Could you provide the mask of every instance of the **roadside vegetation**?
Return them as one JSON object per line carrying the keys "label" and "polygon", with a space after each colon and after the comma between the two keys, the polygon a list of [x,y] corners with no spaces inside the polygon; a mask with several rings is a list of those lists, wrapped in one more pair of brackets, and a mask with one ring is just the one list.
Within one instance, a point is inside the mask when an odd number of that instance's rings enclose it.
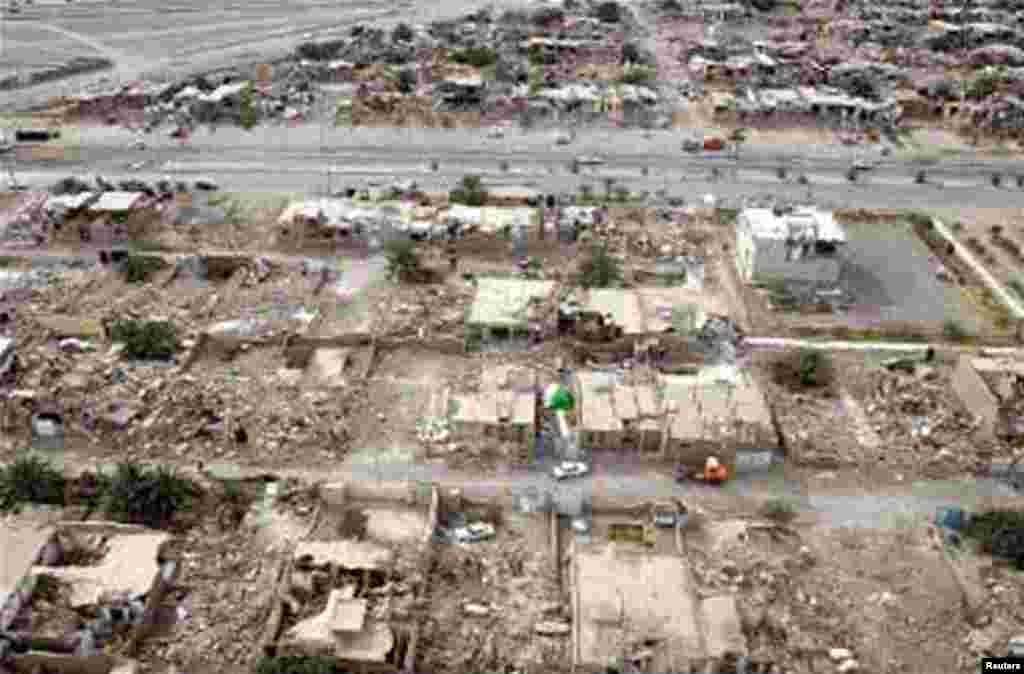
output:
{"label": "roadside vegetation", "polygon": [[580,286],[584,288],[606,288],[614,286],[621,282],[623,278],[621,261],[610,253],[606,243],[595,243],[591,246],[588,257],[581,264],[578,281]]}
{"label": "roadside vegetation", "polygon": [[26,455],[0,470],[0,512],[16,512],[28,504],[60,506],[72,505],[72,501],[96,510],[105,517],[118,522],[162,529],[170,528],[179,522],[180,515],[193,509],[203,495],[196,483],[166,466],[151,467],[129,462],[120,463],[112,475],[86,475],[69,481],[47,458],[35,455]]}
{"label": "roadside vegetation", "polygon": [[125,353],[129,358],[140,359],[166,360],[172,358],[178,347],[178,334],[176,326],[169,321],[159,321],[130,319],[115,322],[110,329],[110,337],[112,341],[124,343],[125,347]]}

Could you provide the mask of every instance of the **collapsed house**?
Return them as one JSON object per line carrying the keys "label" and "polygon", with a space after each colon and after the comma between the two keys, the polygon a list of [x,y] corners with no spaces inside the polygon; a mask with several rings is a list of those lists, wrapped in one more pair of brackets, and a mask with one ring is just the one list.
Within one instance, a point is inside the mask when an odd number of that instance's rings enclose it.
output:
{"label": "collapsed house", "polygon": [[[104,654],[105,647],[127,631],[130,644],[137,644],[156,627],[156,610],[178,578],[178,561],[165,545],[171,540],[171,535],[135,526],[104,522],[66,522],[51,528],[7,523],[0,531],[5,551],[2,578],[2,597],[0,661],[19,671],[86,671],[106,674],[135,672],[134,663]],[[32,626],[38,624],[34,611],[45,610],[48,601],[37,607],[33,599],[44,577],[51,583],[69,585],[66,608],[80,614],[77,629],[63,634],[33,634]]]}
{"label": "collapsed house", "polygon": [[487,370],[483,373],[480,391],[476,393],[450,396],[444,407],[450,414],[449,420],[455,437],[470,440],[482,437],[524,445],[532,443],[536,435],[538,408],[537,403],[538,381],[536,373],[527,369],[510,366],[498,366]]}
{"label": "collapsed house", "polygon": [[476,280],[477,288],[475,297],[466,320],[467,329],[478,334],[484,339],[505,339],[516,336],[525,337],[529,335],[531,324],[540,318],[535,308],[554,293],[555,283],[550,281],[490,278],[480,278]]}
{"label": "collapsed house", "polygon": [[278,218],[278,235],[281,240],[294,242],[300,245],[307,243],[337,243],[356,240],[365,240],[371,237],[383,238],[393,231],[399,231],[405,219],[401,206],[377,204],[369,205],[347,200],[325,198],[316,200],[300,201],[288,205]]}
{"label": "collapsed house", "polygon": [[650,664],[648,671],[695,671],[709,660],[729,656],[746,655],[747,647],[734,597],[728,595],[700,598],[693,584],[693,577],[686,561],[674,555],[657,555],[609,544],[602,550],[581,549],[573,552],[570,570],[572,602],[572,661],[574,666],[591,671],[602,670],[626,656],[630,657],[643,653]]}
{"label": "collapsed house", "polygon": [[710,315],[728,315],[732,312],[725,298],[708,290],[677,286],[627,289],[592,289],[579,293],[578,298],[571,301],[578,309],[576,315],[578,320],[584,320],[589,316],[599,316],[612,325],[620,327],[623,337],[654,336],[670,332],[685,335],[698,331]]}
{"label": "collapsed house", "polygon": [[397,672],[401,664],[398,660],[396,635],[387,621],[378,617],[373,593],[374,587],[381,585],[394,562],[394,555],[389,549],[374,543],[350,540],[299,543],[293,554],[294,570],[291,588],[307,601],[324,590],[328,592],[326,607],[320,614],[291,626],[276,642],[277,653],[283,655],[323,655],[334,658],[340,668],[361,672]]}
{"label": "collapsed house", "polygon": [[759,208],[744,209],[738,216],[736,228],[737,236],[736,263],[741,279],[746,282],[801,281],[824,283],[835,283],[839,277],[842,262],[838,254],[847,239],[845,231],[836,221],[832,213],[812,207],[797,207],[790,210]]}
{"label": "collapsed house", "polygon": [[951,377],[951,386],[966,408],[980,420],[979,431],[986,435],[1012,438],[1024,435],[1024,364],[1014,359],[1003,358],[976,357],[965,355],[959,358]]}

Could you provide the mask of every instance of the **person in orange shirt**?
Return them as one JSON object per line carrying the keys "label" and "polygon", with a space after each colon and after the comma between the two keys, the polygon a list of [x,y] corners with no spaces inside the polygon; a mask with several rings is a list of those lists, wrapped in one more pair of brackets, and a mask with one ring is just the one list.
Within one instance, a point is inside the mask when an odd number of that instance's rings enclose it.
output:
{"label": "person in orange shirt", "polygon": [[728,478],[728,472],[725,466],[721,464],[717,458],[713,456],[707,459],[704,470],[701,478],[706,482],[713,484],[723,484]]}

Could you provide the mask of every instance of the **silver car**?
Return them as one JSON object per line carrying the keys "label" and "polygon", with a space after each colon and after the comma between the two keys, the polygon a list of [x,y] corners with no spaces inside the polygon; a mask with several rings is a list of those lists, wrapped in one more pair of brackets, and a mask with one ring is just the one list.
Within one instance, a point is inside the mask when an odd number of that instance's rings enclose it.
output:
{"label": "silver car", "polygon": [[553,468],[552,473],[552,477],[558,481],[586,476],[591,471],[587,463],[570,461],[565,461]]}

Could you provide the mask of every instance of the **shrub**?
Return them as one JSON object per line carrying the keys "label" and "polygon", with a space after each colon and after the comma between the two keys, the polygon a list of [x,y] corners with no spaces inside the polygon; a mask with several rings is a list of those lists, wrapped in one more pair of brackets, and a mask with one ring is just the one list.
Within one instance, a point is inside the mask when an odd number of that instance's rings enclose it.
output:
{"label": "shrub", "polygon": [[1011,288],[1019,297],[1024,298],[1024,281],[1020,278],[1014,278],[1008,283]]}
{"label": "shrub", "polygon": [[449,200],[453,203],[460,203],[469,206],[478,207],[483,205],[486,201],[487,193],[482,186],[480,176],[468,175],[463,178],[460,186],[449,193]]}
{"label": "shrub", "polygon": [[971,518],[963,534],[977,541],[982,551],[986,553],[1015,560],[1019,568],[1024,565],[1024,512],[1009,510],[994,510],[980,513]]}
{"label": "shrub", "polygon": [[174,469],[164,466],[149,468],[130,462],[123,462],[117,466],[115,473],[109,480],[100,506],[106,515],[119,522],[142,525],[153,528],[165,528],[171,526],[179,512],[189,509],[200,495],[199,489],[192,481],[177,474]]}
{"label": "shrub", "polygon": [[483,68],[495,64],[497,60],[497,55],[495,51],[488,47],[471,47],[454,52],[451,56],[452,60],[458,63],[473,66],[479,68]]}
{"label": "shrub", "polygon": [[416,273],[420,268],[421,263],[414,242],[408,239],[398,238],[387,242],[384,250],[387,263],[387,275],[390,280],[402,280]]}
{"label": "shrub", "polygon": [[632,65],[626,67],[620,79],[621,82],[628,84],[640,84],[652,82],[656,79],[656,70],[652,67],[644,65]]}
{"label": "shrub", "polygon": [[336,674],[335,658],[327,656],[283,655],[285,656],[263,656],[258,663],[256,670],[257,674]]}
{"label": "shrub", "polygon": [[114,323],[110,331],[110,336],[113,341],[125,343],[125,352],[128,357],[138,359],[170,359],[176,351],[178,343],[177,330],[173,323],[166,321],[133,320],[120,320]]}
{"label": "shrub", "polygon": [[966,90],[966,94],[969,98],[982,99],[989,97],[994,93],[1001,80],[1000,76],[996,71],[988,70],[978,74],[968,85]]}
{"label": "shrub", "polygon": [[254,88],[250,85],[245,88],[240,94],[239,103],[239,123],[242,128],[246,130],[251,130],[259,124],[261,116],[259,108],[256,104]]}
{"label": "shrub", "polygon": [[126,282],[134,284],[138,284],[147,282],[153,274],[165,268],[166,264],[162,258],[151,255],[145,255],[129,254],[126,259],[124,269],[126,277]]}
{"label": "shrub", "polygon": [[303,59],[317,61],[331,60],[337,56],[346,43],[345,39],[339,39],[322,42],[307,42],[299,45],[297,50],[299,56]]}
{"label": "shrub", "polygon": [[835,374],[831,356],[827,352],[815,349],[805,349],[799,351],[787,353],[775,361],[774,368],[775,378],[778,383],[791,387],[804,388],[823,388],[831,386],[834,381]]}
{"label": "shrub", "polygon": [[0,510],[5,511],[15,510],[23,503],[49,504],[62,506],[65,504],[66,482],[62,474],[43,458],[33,455],[20,458],[0,471]]}
{"label": "shrub", "polygon": [[791,500],[777,497],[769,500],[763,504],[760,511],[761,515],[766,518],[779,522],[790,522],[797,517],[797,510],[796,506]]}
{"label": "shrub", "polygon": [[414,31],[409,25],[401,21],[392,31],[391,38],[393,42],[411,42],[414,38]]}
{"label": "shrub", "polygon": [[596,16],[600,21],[608,23],[618,23],[621,19],[621,9],[618,3],[614,1],[607,1],[598,5],[595,11]]}
{"label": "shrub", "polygon": [[400,93],[405,94],[410,94],[415,91],[418,81],[416,72],[412,69],[408,68],[399,69],[397,76],[397,85]]}
{"label": "shrub", "polygon": [[581,265],[579,284],[585,288],[606,288],[622,280],[622,269],[621,262],[610,253],[606,243],[596,243],[592,245],[588,258]]}
{"label": "shrub", "polygon": [[971,334],[967,327],[961,322],[955,319],[949,319],[944,322],[943,329],[944,336],[952,340],[958,341],[968,339],[971,335]]}

